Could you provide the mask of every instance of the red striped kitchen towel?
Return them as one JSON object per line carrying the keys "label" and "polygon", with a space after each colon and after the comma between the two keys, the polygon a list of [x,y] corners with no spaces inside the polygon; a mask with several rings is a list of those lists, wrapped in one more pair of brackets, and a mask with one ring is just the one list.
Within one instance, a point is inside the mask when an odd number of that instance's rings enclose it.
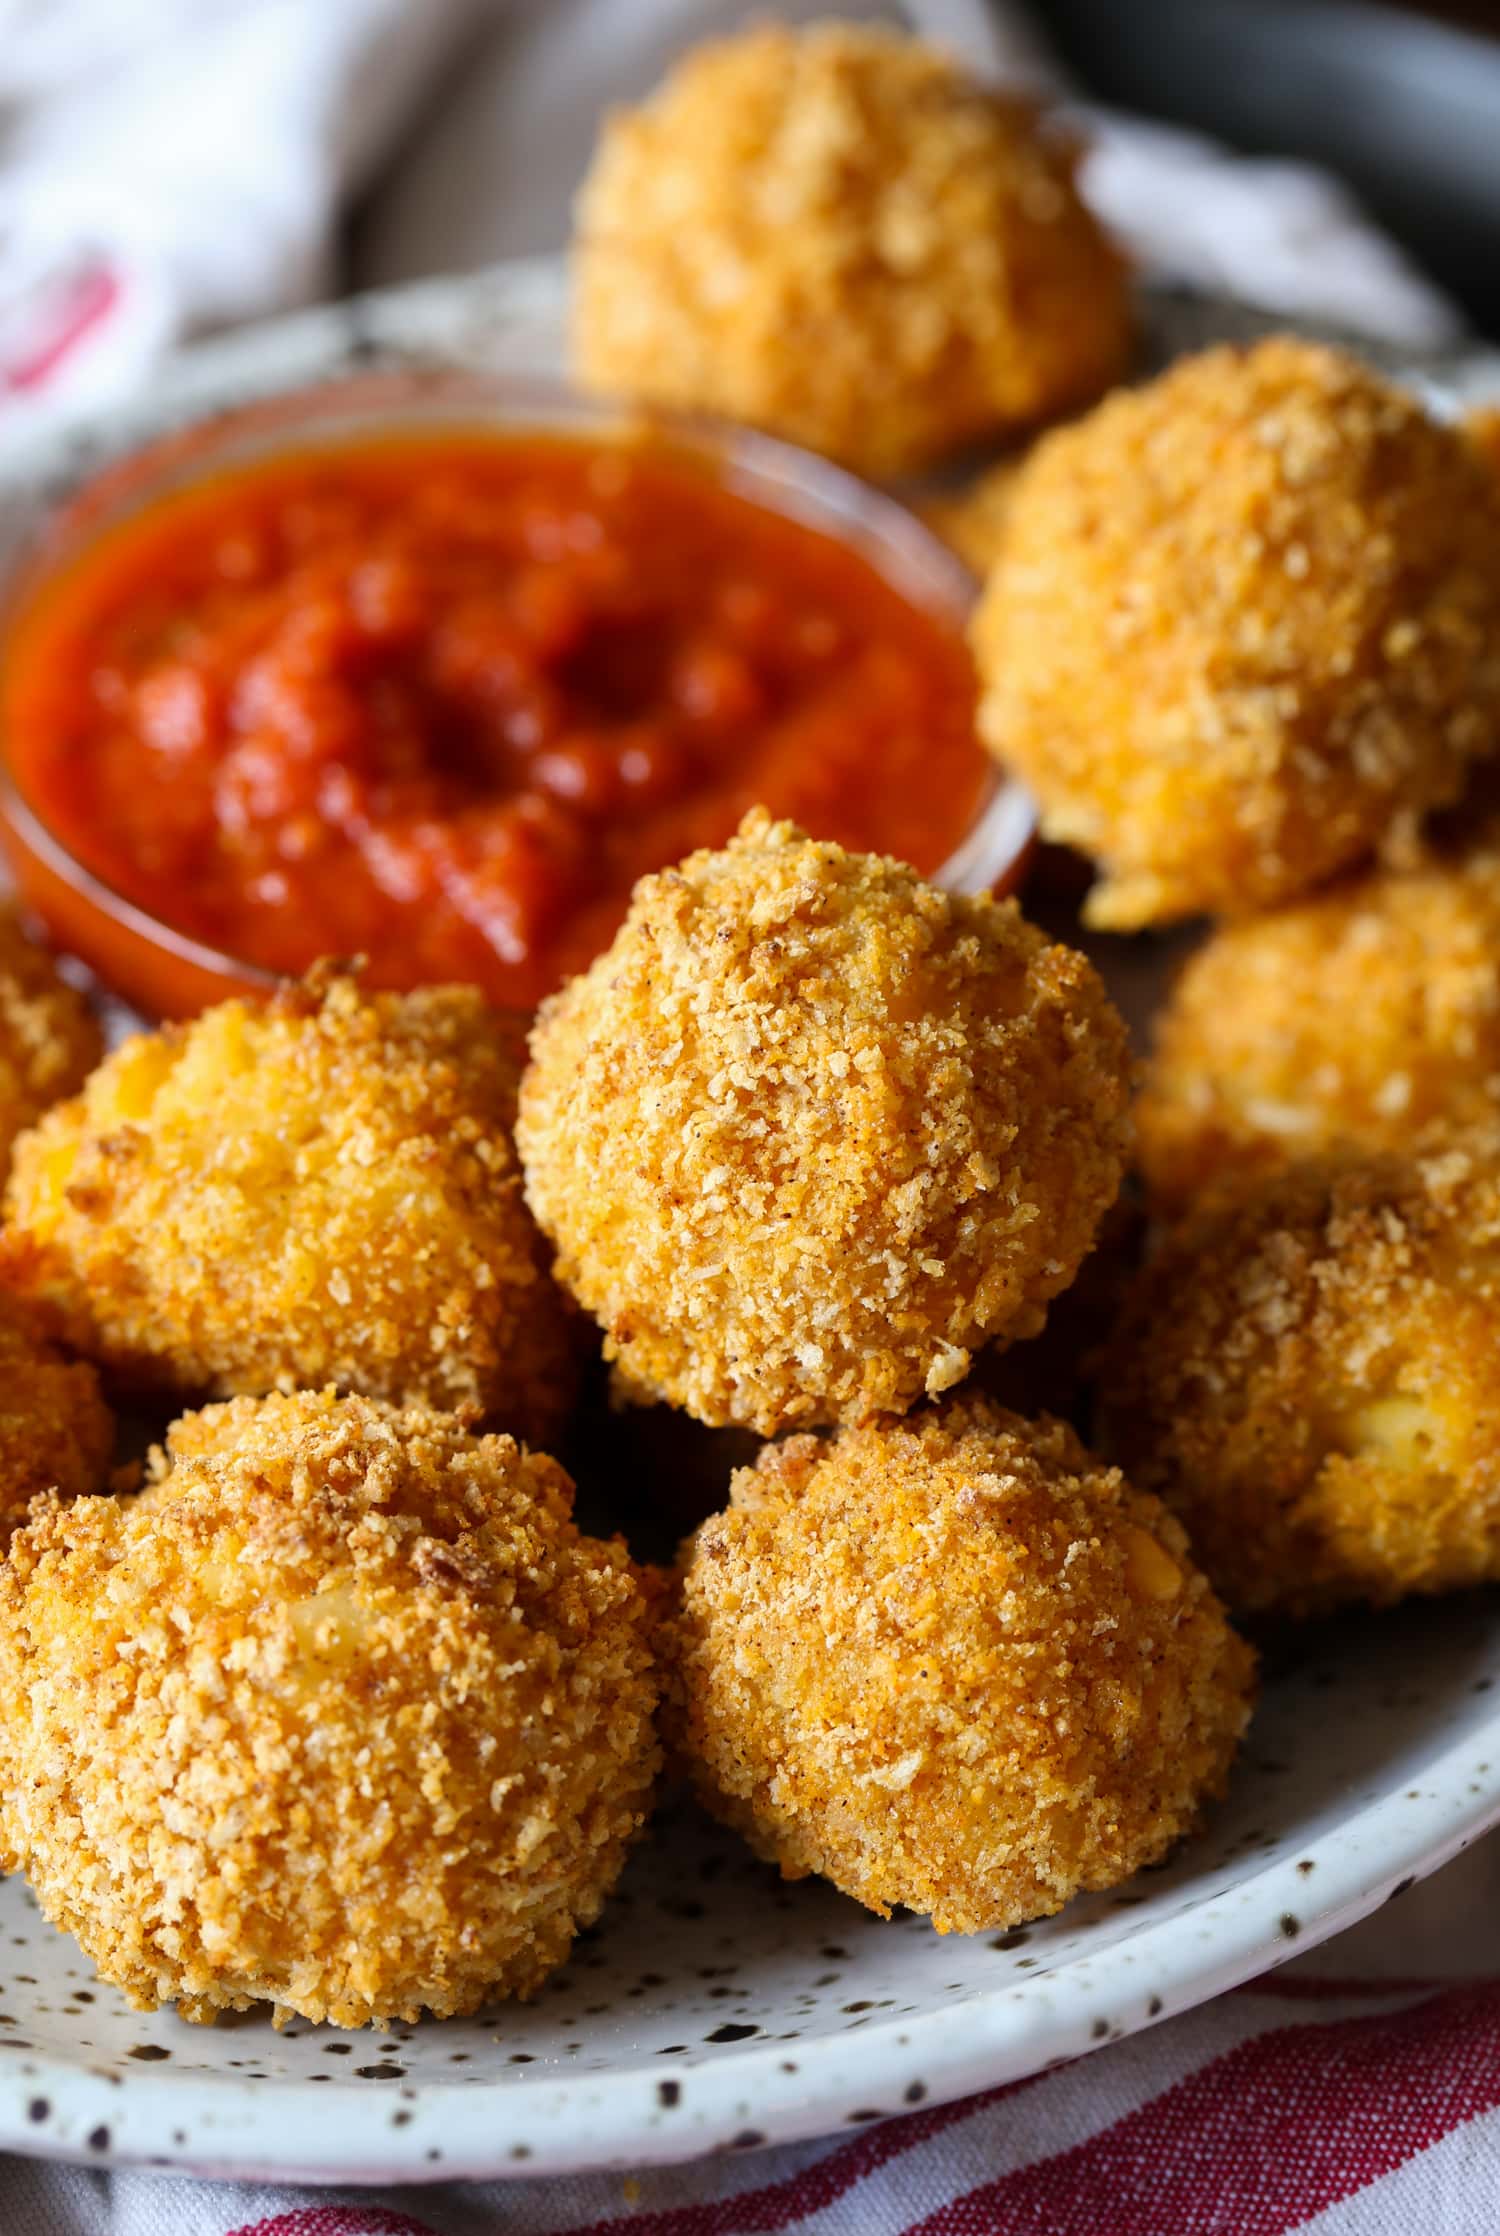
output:
{"label": "red striped kitchen towel", "polygon": [[[954,2105],[934,2107],[842,2139],[641,2172],[372,2192],[323,2192],[198,2181],[157,2173],[0,2164],[0,2224],[9,2236],[769,2236],[1275,2236],[1298,2229],[1336,2236],[1495,2236],[1500,2222],[1500,1847],[1493,1839],[1379,1918],[1259,1982],[1073,2064]],[[1423,1977],[1388,1976],[1401,1959],[1421,1961]]]}

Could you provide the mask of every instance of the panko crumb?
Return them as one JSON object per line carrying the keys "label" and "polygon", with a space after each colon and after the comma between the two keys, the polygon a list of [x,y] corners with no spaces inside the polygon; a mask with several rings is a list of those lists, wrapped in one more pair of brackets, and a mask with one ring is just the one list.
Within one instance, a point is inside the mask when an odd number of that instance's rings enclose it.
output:
{"label": "panko crumb", "polygon": [[468,2012],[493,1995],[533,1993],[597,1913],[647,1812],[658,1758],[648,1604],[622,1545],[583,1538],[570,1521],[571,1484],[554,1462],[419,1406],[403,1410],[327,1392],[231,1401],[177,1422],[141,1496],[45,1503],[0,1568],[0,1680],[10,1707],[0,1734],[0,1831],[50,1921],[73,1933],[101,1973],[141,2009],[172,2002],[191,2020],[270,2001],[277,2015],[352,2027]]}
{"label": "panko crumb", "polygon": [[1420,815],[1457,797],[1471,760],[1500,743],[1500,509],[1493,480],[1466,439],[1347,356],[1287,336],[1244,349],[1214,348],[1042,440],[1021,470],[1008,507],[1004,543],[973,626],[985,740],[1036,792],[1046,834],[1090,854],[1103,872],[1085,908],[1092,923],[1125,929],[1205,911],[1235,916],[1288,901],[1373,853],[1408,858]]}
{"label": "panko crumb", "polygon": [[960,1400],[908,1420],[775,1444],[735,1477],[730,1510],[706,1522],[682,1550],[680,1608],[665,1629],[667,1735],[709,1807],[792,1879],[816,1872],[882,1916],[900,1904],[930,1916],[939,1931],[1001,1930],[1055,1911],[1079,1891],[1112,1887],[1164,1854],[1222,1789],[1252,1704],[1253,1655],[1230,1628],[1171,1516],[1093,1460],[1062,1423],[1029,1422],[979,1400]]}
{"label": "panko crumb", "polygon": [[1462,1589],[1500,1575],[1500,1124],[1448,1137],[1415,1154],[1337,1158],[1288,1167],[1205,1199],[1157,1249],[1132,1291],[1102,1364],[1096,1420],[1105,1450],[1182,1518],[1202,1567],[1232,1607],[1247,1613],[1310,1616],[1349,1603],[1389,1604],[1412,1594]]}
{"label": "panko crumb", "polygon": [[539,1011],[516,1127],[533,1211],[558,1250],[557,1274],[604,1327],[607,1353],[639,1396],[666,1398],[714,1427],[736,1423],[764,1433],[899,1410],[960,1380],[977,1344],[1035,1333],[1049,1299],[1068,1284],[1118,1186],[1127,1149],[1130,1065],[1124,1028],[1089,963],[1028,925],[1013,905],[938,893],[904,865],[818,841],[756,809],[729,846],[642,881],[613,946]]}
{"label": "panko crumb", "polygon": [[104,1051],[99,1025],[85,997],[60,977],[51,954],[27,935],[13,909],[0,908],[0,1178],[8,1170],[15,1138],[54,1103],[76,1092]]}
{"label": "panko crumb", "polygon": [[1409,1148],[1435,1125],[1468,1125],[1500,1117],[1500,840],[1493,827],[1463,855],[1434,857],[1408,872],[1371,872],[1286,909],[1220,928],[1189,957],[1153,1024],[1153,1047],[1136,1113],[1140,1167],[1159,1206],[1180,1206],[1206,1187],[1294,1159],[1321,1156],[1341,1147],[1378,1151]]}
{"label": "panko crumb", "polygon": [[0,1547],[38,1494],[53,1490],[68,1498],[103,1490],[111,1467],[116,1426],[92,1364],[68,1359],[51,1339],[47,1315],[0,1286]]}
{"label": "panko crumb", "polygon": [[10,1278],[59,1312],[69,1341],[127,1386],[224,1395],[332,1383],[391,1400],[474,1406],[496,1424],[543,1442],[563,1419],[574,1384],[576,1331],[524,1202],[511,1132],[520,1065],[520,1040],[473,988],[434,987],[407,994],[369,992],[331,965],[261,1005],[232,999],[191,1022],[127,1040],[92,1076],[80,1097],[55,1109],[18,1143],[7,1199]]}
{"label": "panko crumb", "polygon": [[578,201],[573,271],[573,370],[587,387],[751,422],[824,452],[875,478],[918,470],[976,441],[1092,400],[1124,369],[1133,329],[1125,265],[1077,193],[1075,144],[1029,102],[979,86],[942,52],[887,30],[828,21],[795,29],[768,23],[690,51],[645,105],[609,116]]}

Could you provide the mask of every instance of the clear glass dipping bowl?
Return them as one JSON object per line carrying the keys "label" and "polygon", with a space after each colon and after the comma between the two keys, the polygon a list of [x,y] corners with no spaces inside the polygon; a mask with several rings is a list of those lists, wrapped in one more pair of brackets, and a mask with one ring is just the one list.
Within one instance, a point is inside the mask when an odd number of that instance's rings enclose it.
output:
{"label": "clear glass dipping bowl", "polygon": [[[425,363],[327,380],[257,399],[131,446],[99,468],[96,459],[63,490],[31,497],[29,515],[7,529],[12,558],[0,595],[0,660],[7,627],[49,577],[105,531],[182,485],[263,456],[370,435],[466,427],[517,436],[532,432],[625,442],[654,441],[705,460],[733,492],[846,542],[914,605],[958,625],[965,619],[976,587],[964,564],[913,514],[890,497],[810,453],[742,428],[588,399],[549,379]],[[275,981],[263,968],[198,941],[119,893],[77,859],[25,795],[0,738],[0,836],[22,896],[62,949],[77,956],[122,1000],[149,1016],[185,1016],[235,992],[268,989]],[[935,881],[957,892],[1007,891],[1019,881],[1035,839],[1035,820],[1027,793],[997,767],[979,814]],[[11,490],[6,505],[27,504],[25,491]]]}

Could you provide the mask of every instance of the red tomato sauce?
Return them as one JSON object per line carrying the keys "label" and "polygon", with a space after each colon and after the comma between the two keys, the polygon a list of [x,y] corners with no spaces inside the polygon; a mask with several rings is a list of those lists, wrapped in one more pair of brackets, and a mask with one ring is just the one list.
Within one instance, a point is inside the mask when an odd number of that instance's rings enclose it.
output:
{"label": "red tomato sauce", "polygon": [[379,984],[473,979],[501,1002],[529,1006],[608,943],[636,877],[727,836],[756,801],[842,842],[938,868],[971,825],[991,778],[973,730],[974,675],[960,635],[911,605],[850,548],[735,495],[701,465],[661,448],[464,432],[283,453],[164,496],[105,533],[35,594],[10,636],[0,697],[7,755],[17,787],[66,848],[112,888],[168,924],[242,961],[294,973],[322,953],[365,954]]}

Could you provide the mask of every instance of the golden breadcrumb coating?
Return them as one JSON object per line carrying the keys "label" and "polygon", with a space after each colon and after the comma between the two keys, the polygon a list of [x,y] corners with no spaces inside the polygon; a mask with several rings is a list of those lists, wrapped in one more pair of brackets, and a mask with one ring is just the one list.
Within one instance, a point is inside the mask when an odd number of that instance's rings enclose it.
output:
{"label": "golden breadcrumb coating", "polygon": [[523,1199],[512,1133],[520,1047],[511,1029],[468,987],[371,994],[335,971],[321,971],[262,1005],[230,1000],[188,1024],[133,1038],[107,1059],[77,1099],[56,1109],[18,1143],[8,1197],[13,1278],[60,1310],[70,1340],[128,1385],[222,1395],[333,1382],[387,1399],[475,1405],[496,1423],[539,1441],[555,1427],[568,1401],[575,1336]]}
{"label": "golden breadcrumb coating", "polygon": [[1069,1282],[1117,1188],[1127,1145],[1129,1062],[1123,1026],[1088,963],[1030,927],[1011,904],[939,894],[904,865],[813,840],[756,809],[729,846],[642,881],[612,948],[539,1011],[517,1129],[532,1210],[559,1250],[557,1273],[606,1330],[606,1351],[641,1395],[666,1398],[713,1426],[734,1422],[762,1432],[897,1411],[962,1379],[976,1343],[1036,1332],[1048,1300]]}
{"label": "golden breadcrumb coating", "polygon": [[573,275],[573,367],[585,386],[760,424],[877,477],[917,470],[973,441],[1094,399],[1125,367],[1132,324],[1125,266],[1076,192],[1076,147],[1027,101],[981,88],[943,53],[889,31],[829,21],[795,30],[769,23],[689,52],[644,106],[609,116],[578,202]]}
{"label": "golden breadcrumb coating", "polygon": [[0,1737],[0,1826],[49,1919],[73,1933],[102,1974],[142,2009],[173,2001],[192,2020],[268,1999],[277,2012],[349,2027],[469,2011],[491,1996],[533,1992],[597,1913],[646,1814],[658,1757],[646,1600],[622,1545],[582,1538],[570,1521],[571,1483],[555,1462],[420,1406],[405,1410],[326,1392],[236,1400],[176,1423],[140,1498],[44,1502],[0,1571],[0,1677],[9,1706]]}
{"label": "golden breadcrumb coating", "polygon": [[1347,1602],[1383,1603],[1500,1578],[1500,1126],[1447,1138],[1417,1155],[1335,1159],[1286,1168],[1205,1200],[1147,1263],[1103,1362],[1097,1421],[1105,1449],[1182,1517],[1203,1568],[1232,1606],[1247,1612],[1308,1616]]}
{"label": "golden breadcrumb coating", "polygon": [[1289,337],[1187,359],[1144,388],[1117,396],[1036,446],[1018,476],[999,557],[973,626],[985,740],[1036,792],[1046,834],[1090,853],[1104,873],[1086,906],[1089,921],[1123,929],[1209,910],[1232,915],[1287,901],[1379,849],[1393,859],[1410,840],[1418,814],[1457,796],[1470,758],[1500,743],[1500,502],[1470,443],[1348,357]]}
{"label": "golden breadcrumb coating", "polygon": [[76,1092],[104,1051],[100,1028],[84,996],[60,977],[50,954],[28,937],[12,910],[0,908],[0,1177],[8,1169],[15,1137],[55,1102]]}
{"label": "golden breadcrumb coating", "polygon": [[1372,872],[1283,910],[1219,929],[1189,958],[1154,1023],[1154,1046],[1137,1111],[1139,1163],[1158,1203],[1181,1203],[1212,1181],[1345,1145],[1374,1150],[1407,1148],[1435,1123],[1466,1124],[1500,1116],[1500,849],[1492,836],[1462,858],[1434,858],[1409,872]]}
{"label": "golden breadcrumb coating", "polygon": [[929,498],[918,508],[929,526],[952,548],[982,583],[999,555],[1022,460],[1017,456],[1004,459],[955,493]]}
{"label": "golden breadcrumb coating", "polygon": [[705,1522],[683,1550],[680,1612],[664,1629],[669,1735],[710,1807],[792,1878],[816,1871],[881,1915],[900,1904],[930,1915],[939,1931],[999,1930],[1057,1910],[1076,1892],[1113,1886],[1164,1854],[1222,1786],[1250,1709],[1253,1660],[1189,1558],[1186,1536],[1162,1507],[1095,1462],[1062,1423],[1028,1421],[982,1402],[961,1400],[934,1414],[772,1446],[735,1478],[730,1510]]}
{"label": "golden breadcrumb coating", "polygon": [[54,1489],[68,1497],[102,1490],[110,1468],[114,1443],[114,1419],[102,1396],[96,1370],[88,1363],[67,1360],[48,1338],[47,1316],[0,1286],[0,1543],[38,1493]]}

